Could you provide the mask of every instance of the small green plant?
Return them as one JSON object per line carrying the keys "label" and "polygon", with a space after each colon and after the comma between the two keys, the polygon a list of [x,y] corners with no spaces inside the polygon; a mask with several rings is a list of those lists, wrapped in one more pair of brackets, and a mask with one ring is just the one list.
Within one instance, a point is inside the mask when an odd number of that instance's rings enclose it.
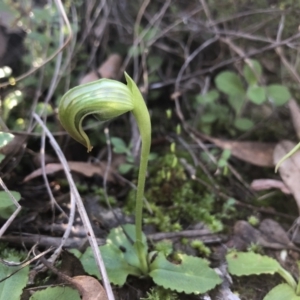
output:
{"label": "small green plant", "polygon": [[174,293],[161,287],[155,287],[151,289],[150,292],[147,292],[147,298],[141,298],[141,300],[178,300],[178,296]]}
{"label": "small green plant", "polygon": [[208,257],[211,253],[210,247],[209,249],[201,240],[193,240],[191,243],[191,247],[195,249],[202,255],[206,257]]}
{"label": "small green plant", "polygon": [[[21,197],[20,193],[14,191],[10,191],[10,194],[5,191],[0,191],[0,217],[4,219],[8,219],[14,212],[16,210],[16,206],[13,202],[12,198],[13,196],[14,200],[18,201],[22,198]],[[0,132],[0,149],[2,148],[8,144],[14,139],[14,135],[4,132]],[[5,155],[1,154],[0,155],[0,163],[5,157]]]}
{"label": "small green plant", "polygon": [[[113,80],[103,79],[73,88],[64,95],[59,105],[59,117],[63,126],[73,138],[87,147],[88,151],[93,150],[89,139],[82,127],[83,119],[90,114],[98,114],[101,120],[109,120],[127,112],[132,112],[137,122],[141,136],[142,144],[136,197],[135,220],[135,225],[128,224],[114,229],[108,234],[106,245],[100,247],[110,281],[114,284],[121,286],[125,283],[128,275],[141,276],[150,276],[156,284],[175,291],[195,294],[204,293],[218,285],[222,281],[217,274],[209,266],[206,260],[181,254],[179,256],[180,261],[174,264],[168,260],[163,252],[149,252],[146,238],[142,231],[142,217],[144,188],[151,141],[151,126],[149,113],[141,94],[133,80],[125,73],[127,85]],[[91,248],[87,248],[81,259],[87,272],[101,277],[95,265]]]}
{"label": "small green plant", "polygon": [[[230,274],[237,276],[247,276],[254,275],[269,274],[273,275],[277,273],[287,282],[276,286],[265,296],[263,300],[281,300],[283,299],[300,300],[300,281],[296,282],[291,274],[282,267],[275,259],[265,256],[251,252],[243,253],[245,252],[239,252],[233,251],[227,254],[226,258],[228,265],[228,270]],[[298,265],[299,268],[299,262]]]}
{"label": "small green plant", "polygon": [[223,104],[216,103],[220,96],[220,92],[224,93],[227,97],[228,103],[235,113],[233,121],[234,127],[240,130],[245,131],[253,127],[254,125],[253,121],[248,118],[243,116],[243,109],[247,102],[248,101],[256,105],[261,105],[268,101],[276,106],[280,106],[286,103],[291,97],[289,90],[285,85],[275,84],[266,85],[262,84],[262,68],[260,63],[256,60],[248,60],[249,64],[245,64],[243,71],[243,81],[239,75],[232,71],[224,71],[219,73],[215,79],[215,85],[217,89],[212,89],[205,94],[197,97],[197,103],[204,107],[204,112],[200,120],[202,128],[209,133],[209,129],[212,123],[217,122],[221,123],[225,120],[224,124],[228,123],[228,112]]}
{"label": "small green plant", "polygon": [[113,152],[117,154],[125,154],[126,156],[126,162],[120,165],[119,167],[119,171],[121,174],[125,174],[132,170],[134,167],[134,158],[130,149],[131,147],[126,145],[126,144],[123,139],[116,137],[112,137],[111,139],[111,143],[113,146]]}

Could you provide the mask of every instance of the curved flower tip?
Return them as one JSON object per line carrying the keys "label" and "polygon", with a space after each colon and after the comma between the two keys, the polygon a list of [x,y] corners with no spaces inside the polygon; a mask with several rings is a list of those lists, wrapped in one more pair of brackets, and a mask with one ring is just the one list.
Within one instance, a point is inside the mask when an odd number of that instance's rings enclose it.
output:
{"label": "curved flower tip", "polygon": [[92,149],[92,147],[89,139],[82,127],[82,124],[85,117],[92,114],[99,116],[100,120],[103,121],[109,120],[134,109],[132,90],[132,79],[126,74],[125,74],[128,86],[118,81],[107,79],[103,79],[75,87],[68,91],[62,98],[59,104],[58,113],[60,121],[65,130],[77,141],[87,147],[89,153]]}

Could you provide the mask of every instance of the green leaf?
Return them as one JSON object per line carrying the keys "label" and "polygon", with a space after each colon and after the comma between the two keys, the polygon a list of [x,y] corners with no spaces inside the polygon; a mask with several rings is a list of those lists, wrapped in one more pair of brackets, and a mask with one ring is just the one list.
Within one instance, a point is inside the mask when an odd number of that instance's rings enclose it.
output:
{"label": "green leaf", "polygon": [[276,84],[271,85],[267,86],[267,95],[270,100],[273,101],[276,106],[279,106],[285,104],[288,100],[292,98],[292,97],[287,87],[282,85]]}
{"label": "green leaf", "polygon": [[[0,191],[0,217],[4,219],[8,219],[11,215],[16,209],[16,206],[14,205],[10,196],[7,192],[3,191]],[[19,201],[21,199],[21,195],[17,192],[11,191],[11,193],[14,197],[16,201]]]}
{"label": "green leaf", "polygon": [[234,95],[230,95],[228,98],[228,101],[230,105],[234,110],[236,114],[239,114],[244,104],[245,100],[245,95],[241,96]]}
{"label": "green leaf", "polygon": [[[125,249],[124,253],[124,257],[126,261],[129,265],[133,266],[139,269],[140,265],[138,257],[136,254],[134,245],[132,244],[136,241],[135,234],[135,226],[132,224],[127,224],[120,227],[118,227],[111,230],[108,236],[107,240],[107,244],[112,244],[119,248],[120,249]],[[142,241],[141,242],[145,245],[147,245],[147,242],[146,237],[143,233],[142,237]],[[146,258],[148,252],[148,248],[146,247],[144,250],[144,254]]]}
{"label": "green leaf", "polygon": [[215,102],[219,97],[219,92],[216,90],[212,90],[203,95],[199,95],[196,97],[196,101],[200,104],[209,104]]}
{"label": "green leaf", "polygon": [[281,267],[279,263],[274,259],[267,256],[263,256],[252,252],[236,252],[234,251],[227,254],[226,258],[228,265],[228,270],[230,274],[238,276],[258,275],[265,274],[273,274],[277,272]]}
{"label": "green leaf", "polygon": [[246,80],[249,85],[253,85],[258,83],[262,74],[262,68],[260,63],[256,60],[250,60],[251,65],[252,63],[252,68],[247,64],[246,63],[243,69],[243,73]]}
{"label": "green leaf", "polygon": [[265,102],[266,100],[266,89],[263,87],[258,86],[254,85],[253,86],[249,86],[247,90],[247,96],[251,102],[255,103],[255,104],[259,105]]}
{"label": "green leaf", "polygon": [[43,115],[41,114],[48,116],[53,114],[53,110],[50,104],[46,104],[42,102],[39,102],[36,107],[35,109],[35,113],[39,115]]}
{"label": "green leaf", "polygon": [[241,96],[245,95],[245,91],[241,80],[236,73],[229,71],[226,71],[219,73],[215,80],[215,83],[218,89],[228,95]]}
{"label": "green leaf", "polygon": [[0,132],[0,149],[2,148],[12,141],[14,137],[14,135],[6,132]]}
{"label": "green leaf", "polygon": [[[114,284],[119,286],[123,286],[126,281],[128,275],[130,274],[134,275],[137,273],[139,274],[136,269],[127,264],[124,258],[124,253],[119,249],[113,245],[105,245],[100,247],[101,254],[105,263],[106,269],[110,282]],[[95,260],[92,249],[89,246],[81,257],[80,260],[85,270],[88,274],[93,275],[100,279],[102,279],[97,266]]]}
{"label": "green leaf", "polygon": [[252,128],[254,125],[253,121],[249,120],[251,119],[243,118],[236,118],[234,122],[234,126],[238,129],[244,131],[246,131]]}
{"label": "green leaf", "polygon": [[151,263],[150,268],[151,270],[150,275],[155,283],[165,288],[188,294],[192,293],[197,294],[204,293],[214,288],[216,285],[221,283],[221,280],[214,270],[209,267],[207,261],[203,259],[186,255],[180,255],[181,260],[181,264],[174,264],[168,261],[162,253],[159,253],[155,260]]}
{"label": "green leaf", "polygon": [[153,55],[149,56],[147,60],[147,64],[149,72],[152,72],[158,70],[162,65],[163,61],[162,57],[161,57],[157,55]]}
{"label": "green leaf", "polygon": [[[14,267],[3,265],[5,264],[0,264],[0,279],[4,279],[0,284],[0,300],[15,299],[21,299],[22,290],[26,286],[28,279],[29,270],[29,266],[24,267],[24,268],[13,266]],[[10,261],[19,262],[19,258],[18,258],[14,256],[9,256],[6,260]],[[13,274],[10,278],[5,278],[10,275]],[[15,271],[19,270],[18,272]],[[15,274],[12,273],[16,272]]]}
{"label": "green leaf", "polygon": [[4,66],[0,68],[0,78],[4,78],[8,77],[12,74],[12,70],[11,68],[7,66]]}
{"label": "green leaf", "polygon": [[16,91],[9,93],[4,99],[3,104],[3,108],[2,106],[3,111],[2,116],[4,121],[6,121],[7,120],[12,109],[19,104],[20,104],[23,99],[23,95],[21,91],[17,90]]}
{"label": "green leaf", "polygon": [[143,51],[142,47],[133,45],[133,46],[130,47],[128,51],[128,55],[132,57],[134,57],[139,56],[142,52]]}
{"label": "green leaf", "polygon": [[147,42],[147,41],[151,41],[157,34],[159,29],[157,28],[159,27],[156,27],[149,29],[145,35],[144,34],[143,40]]}
{"label": "green leaf", "polygon": [[[135,226],[131,224],[129,224],[119,227],[112,229],[108,236],[106,245],[99,247],[105,264],[109,279],[114,284],[120,286],[124,285],[128,275],[140,276],[142,275],[137,254],[132,242],[135,242]],[[80,260],[86,272],[96,276],[100,279],[101,277],[95,262],[92,250],[89,246],[80,259]],[[143,234],[143,242],[146,246],[146,238]],[[147,247],[145,247],[144,254],[146,257]]]}
{"label": "green leaf", "polygon": [[133,164],[125,163],[123,164],[121,164],[118,169],[120,173],[124,175],[125,174],[126,174],[131,170],[132,170],[134,166]]}
{"label": "green leaf", "polygon": [[123,139],[116,137],[112,137],[111,140],[111,142],[113,146],[113,150],[116,154],[117,153],[121,154],[126,153],[128,152],[128,148],[123,140]]}
{"label": "green leaf", "polygon": [[264,298],[263,300],[285,300],[283,299],[290,300],[300,300],[300,296],[297,296],[293,288],[287,284],[279,284],[270,291],[269,292]]}
{"label": "green leaf", "polygon": [[217,119],[217,115],[212,113],[206,113],[202,115],[201,118],[201,123],[206,124],[210,124],[216,121]]}
{"label": "green leaf", "polygon": [[30,300],[79,300],[81,299],[79,294],[78,291],[69,287],[50,287],[43,290],[35,292],[30,298]]}

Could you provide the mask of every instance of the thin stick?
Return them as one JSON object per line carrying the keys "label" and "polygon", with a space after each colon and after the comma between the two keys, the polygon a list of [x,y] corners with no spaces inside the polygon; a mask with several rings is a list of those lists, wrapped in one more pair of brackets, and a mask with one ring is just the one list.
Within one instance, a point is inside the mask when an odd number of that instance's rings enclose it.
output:
{"label": "thin stick", "polygon": [[0,178],[0,184],[6,193],[8,193],[8,194],[11,199],[13,203],[16,207],[17,208],[14,212],[5,223],[1,228],[0,231],[0,237],[1,237],[13,221],[21,209],[21,207],[17,201],[14,197],[13,195],[8,189],[3,181],[1,177]]}
{"label": "thin stick", "polygon": [[65,174],[69,184],[71,193],[74,195],[75,201],[84,226],[86,231],[87,236],[95,258],[98,267],[102,277],[103,283],[107,293],[109,300],[114,300],[114,296],[112,290],[107,274],[102,256],[101,255],[94,232],[88,216],[74,181],[72,177],[71,172],[66,159],[61,149],[54,138],[51,133],[40,118],[35,112],[33,115],[35,119],[43,129],[48,137],[52,146],[56,153],[64,169]]}

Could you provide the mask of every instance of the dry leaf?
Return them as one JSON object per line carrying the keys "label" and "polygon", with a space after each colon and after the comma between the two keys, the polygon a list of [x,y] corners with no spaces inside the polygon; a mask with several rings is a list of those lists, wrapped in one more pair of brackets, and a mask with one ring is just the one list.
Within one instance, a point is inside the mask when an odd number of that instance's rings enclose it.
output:
{"label": "dry leaf", "polygon": [[[68,163],[70,170],[79,173],[87,177],[91,177],[94,175],[104,176],[107,165],[107,164],[103,162],[99,163],[89,163],[85,162],[69,161]],[[45,171],[47,175],[50,174],[63,170],[63,166],[59,163],[50,163],[45,166]],[[24,178],[23,182],[26,182],[43,174],[42,168],[39,168]],[[108,173],[107,180],[111,182],[115,182],[114,175],[113,177],[114,171],[110,166]]]}
{"label": "dry leaf", "polygon": [[300,109],[297,102],[293,99],[291,99],[288,103],[288,105],[290,112],[294,128],[298,138],[300,139]]}
{"label": "dry leaf", "polygon": [[98,76],[97,72],[93,71],[84,76],[80,81],[80,84],[83,84],[94,81],[99,79],[100,74],[101,78],[107,78],[114,79],[116,78],[121,66],[122,60],[121,56],[118,54],[111,54],[108,58],[98,69],[98,70],[99,75]]}
{"label": "dry leaf", "polygon": [[234,226],[234,234],[230,241],[227,244],[228,247],[235,248],[242,251],[246,250],[251,244],[258,244],[263,247],[275,249],[286,249],[286,247],[299,250],[290,240],[287,234],[280,224],[270,219],[264,219],[259,226],[259,230],[251,226],[248,222],[244,221],[237,221]]}
{"label": "dry leaf", "polygon": [[[300,153],[298,150],[295,154],[283,161],[279,167],[279,173],[283,181],[292,193],[296,201],[300,213],[300,191],[299,187],[300,177]],[[292,150],[296,145],[296,144],[288,140],[284,140],[277,144],[274,150],[274,164],[276,165],[282,157]]]}
{"label": "dry leaf", "polygon": [[106,292],[98,280],[93,277],[89,276],[77,276],[72,278],[72,282],[79,292],[81,294],[82,300],[107,300],[108,298]]}
{"label": "dry leaf", "polygon": [[210,137],[206,137],[209,141],[213,142],[217,146],[221,148],[230,150],[232,155],[239,159],[258,166],[267,167],[274,167],[273,158],[273,153],[275,144],[271,143],[255,142],[249,141],[235,141],[223,140],[215,138]]}
{"label": "dry leaf", "polygon": [[287,186],[283,182],[279,180],[269,179],[257,179],[252,181],[251,185],[250,185],[253,190],[258,191],[272,189],[272,188],[279,189],[284,193],[287,194],[291,194],[291,192]]}

